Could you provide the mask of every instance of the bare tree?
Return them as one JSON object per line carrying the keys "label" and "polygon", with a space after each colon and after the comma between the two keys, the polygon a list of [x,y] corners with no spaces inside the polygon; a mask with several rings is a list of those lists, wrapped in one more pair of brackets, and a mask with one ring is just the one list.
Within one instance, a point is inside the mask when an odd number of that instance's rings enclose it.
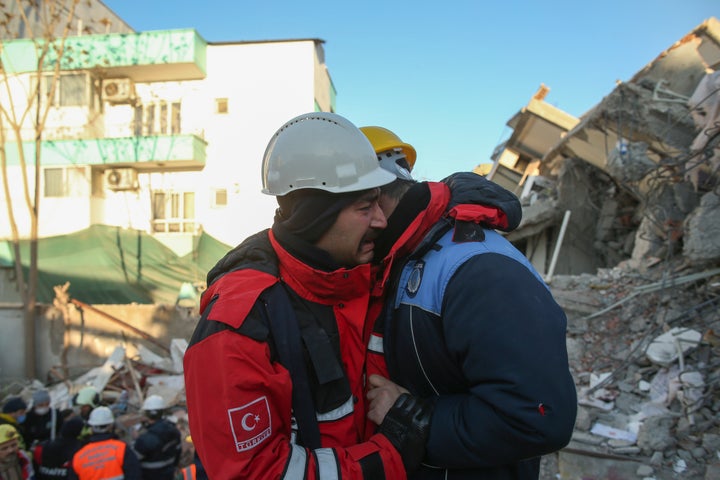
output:
{"label": "bare tree", "polygon": [[[35,48],[36,68],[34,73],[16,73],[8,61],[4,45],[0,44],[0,168],[14,255],[14,264],[18,287],[23,305],[25,352],[25,371],[28,378],[34,378],[36,367],[35,331],[35,316],[38,279],[38,222],[40,206],[40,179],[43,132],[59,80],[62,59],[67,55],[65,41],[72,30],[75,17],[75,9],[81,0],[17,0],[13,1],[0,1],[0,31],[5,39],[27,38]],[[12,149],[16,149],[22,180],[22,198],[13,198],[8,177],[8,159]],[[26,279],[23,271],[20,245],[21,234],[17,220],[18,212],[29,215],[29,266]],[[23,145],[25,141],[34,141],[34,153],[32,158],[28,158]]]}

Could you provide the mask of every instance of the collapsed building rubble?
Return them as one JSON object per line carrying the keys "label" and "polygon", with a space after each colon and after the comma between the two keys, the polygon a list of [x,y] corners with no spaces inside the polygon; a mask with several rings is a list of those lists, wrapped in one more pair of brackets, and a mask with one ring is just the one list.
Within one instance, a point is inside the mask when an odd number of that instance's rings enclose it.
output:
{"label": "collapsed building rubble", "polygon": [[517,193],[523,204],[523,222],[508,237],[549,281],[555,297],[568,314],[568,351],[579,394],[579,411],[573,443],[545,465],[544,478],[585,479],[628,478],[651,479],[682,478],[695,480],[720,478],[720,360],[718,347],[720,288],[720,33],[720,21],[711,17],[650,62],[629,80],[620,83],[594,107],[578,119],[544,101],[549,89],[544,85],[508,123],[514,134],[495,151],[493,166],[487,177]]}
{"label": "collapsed building rubble", "polygon": [[629,262],[612,269],[601,269],[597,275],[555,276],[551,288],[568,315],[568,352],[578,391],[579,408],[573,440],[569,446],[558,454],[557,470],[562,479],[641,478],[697,480],[715,478],[720,471],[720,334],[720,268],[702,268],[692,273],[684,261],[658,262],[651,259],[636,267]]}
{"label": "collapsed building rubble", "polygon": [[161,395],[167,408],[168,417],[179,429],[183,439],[180,466],[187,466],[192,462],[194,451],[189,429],[185,400],[184,381],[182,371],[182,358],[188,343],[183,339],[172,339],[169,356],[162,356],[142,345],[137,345],[138,355],[131,358],[127,355],[127,348],[118,344],[102,365],[90,368],[78,377],[47,385],[37,380],[26,382],[17,382],[3,386],[2,401],[12,396],[20,396],[27,402],[28,408],[32,408],[31,400],[33,392],[46,388],[50,394],[52,407],[61,411],[73,408],[73,396],[84,387],[91,386],[100,393],[101,404],[108,405],[114,413],[116,420],[116,434],[131,445],[139,434],[143,426],[144,417],[141,412],[142,401],[151,395]]}
{"label": "collapsed building rubble", "polygon": [[[639,263],[627,261],[611,269],[600,269],[596,275],[555,275],[550,285],[554,295],[568,315],[568,352],[579,395],[579,412],[571,445],[544,461],[543,479],[558,478],[565,479],[638,478],[704,480],[716,477],[720,462],[720,271],[714,264],[693,265],[679,257],[668,261],[650,257]],[[156,341],[141,337],[124,345],[116,345],[101,365],[86,369],[80,375],[49,384],[53,405],[62,408],[68,407],[73,394],[87,384],[102,392],[103,401],[114,410],[121,437],[130,442],[136,437],[142,422],[140,406],[145,397],[159,393],[173,408],[171,414],[184,436],[182,466],[191,462],[193,451],[188,427],[181,359],[188,344],[185,339],[172,339],[167,349],[158,349]],[[2,397],[18,394],[29,400],[33,391],[45,387],[38,380],[6,386]],[[128,355],[130,343],[135,353]]]}

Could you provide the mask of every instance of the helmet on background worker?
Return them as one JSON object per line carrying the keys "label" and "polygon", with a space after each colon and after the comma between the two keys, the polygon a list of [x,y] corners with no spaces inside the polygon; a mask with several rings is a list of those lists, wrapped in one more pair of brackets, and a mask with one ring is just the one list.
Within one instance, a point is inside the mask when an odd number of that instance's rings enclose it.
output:
{"label": "helmet on background worker", "polygon": [[87,386],[79,390],[75,397],[75,405],[89,405],[93,407],[99,406],[100,402],[100,396],[95,387],[91,386]]}
{"label": "helmet on background worker", "polygon": [[381,167],[390,172],[396,175],[399,179],[412,180],[411,172],[415,164],[416,158],[416,149],[411,145],[402,141],[396,134],[387,128],[376,126],[366,126],[359,128],[370,142],[376,154]]}
{"label": "helmet on background worker", "polygon": [[143,411],[146,416],[151,419],[156,420],[162,417],[166,408],[164,399],[159,395],[154,394],[147,397],[143,403],[142,408]]}
{"label": "helmet on background worker", "polygon": [[110,431],[112,426],[114,425],[114,416],[112,412],[108,407],[101,406],[92,410],[87,423],[91,428],[94,433],[105,432]]}
{"label": "helmet on background worker", "polygon": [[100,395],[94,387],[90,386],[86,386],[81,389],[78,392],[73,398],[73,404],[76,408],[78,413],[83,419],[87,420],[92,410],[100,405]]}
{"label": "helmet on background worker", "polygon": [[0,445],[10,442],[19,438],[19,434],[17,430],[13,426],[9,424],[2,424],[0,427]]}

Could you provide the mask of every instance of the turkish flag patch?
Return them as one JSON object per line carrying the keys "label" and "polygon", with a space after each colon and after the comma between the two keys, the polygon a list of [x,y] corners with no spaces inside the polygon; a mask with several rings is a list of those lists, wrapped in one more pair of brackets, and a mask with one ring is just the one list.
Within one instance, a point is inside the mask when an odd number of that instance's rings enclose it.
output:
{"label": "turkish flag patch", "polygon": [[228,410],[229,419],[232,432],[235,442],[236,450],[240,452],[252,449],[261,443],[271,435],[272,429],[269,406],[266,396],[262,396],[243,406]]}

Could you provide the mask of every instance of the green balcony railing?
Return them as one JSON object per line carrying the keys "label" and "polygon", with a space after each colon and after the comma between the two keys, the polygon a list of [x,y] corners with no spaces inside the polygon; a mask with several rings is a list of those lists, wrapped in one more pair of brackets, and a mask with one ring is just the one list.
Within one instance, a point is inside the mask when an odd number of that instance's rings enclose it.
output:
{"label": "green balcony railing", "polygon": [[[94,165],[105,165],[109,167],[120,165],[141,167],[150,170],[170,170],[201,169],[206,163],[206,142],[197,136],[189,134],[93,139],[57,140],[42,141],[41,164],[45,166]],[[17,143],[9,142],[5,144],[6,157],[9,165],[19,165],[19,151]],[[22,146],[26,161],[32,164],[34,160],[35,146],[34,142],[23,142]]]}
{"label": "green balcony railing", "polygon": [[[179,73],[175,70],[173,79],[200,79],[206,75],[206,56],[207,42],[193,29],[142,32],[125,34],[89,35],[66,38],[63,56],[59,59],[61,70],[75,70],[98,69],[120,70],[137,81],[157,80],[157,68],[152,75],[148,71],[148,67],[165,65],[184,66],[185,70]],[[27,73],[37,71],[38,57],[37,45],[30,39],[20,39],[3,42],[1,55],[2,65],[8,73]],[[57,50],[50,48],[44,61],[43,70],[53,70],[58,61]]]}

